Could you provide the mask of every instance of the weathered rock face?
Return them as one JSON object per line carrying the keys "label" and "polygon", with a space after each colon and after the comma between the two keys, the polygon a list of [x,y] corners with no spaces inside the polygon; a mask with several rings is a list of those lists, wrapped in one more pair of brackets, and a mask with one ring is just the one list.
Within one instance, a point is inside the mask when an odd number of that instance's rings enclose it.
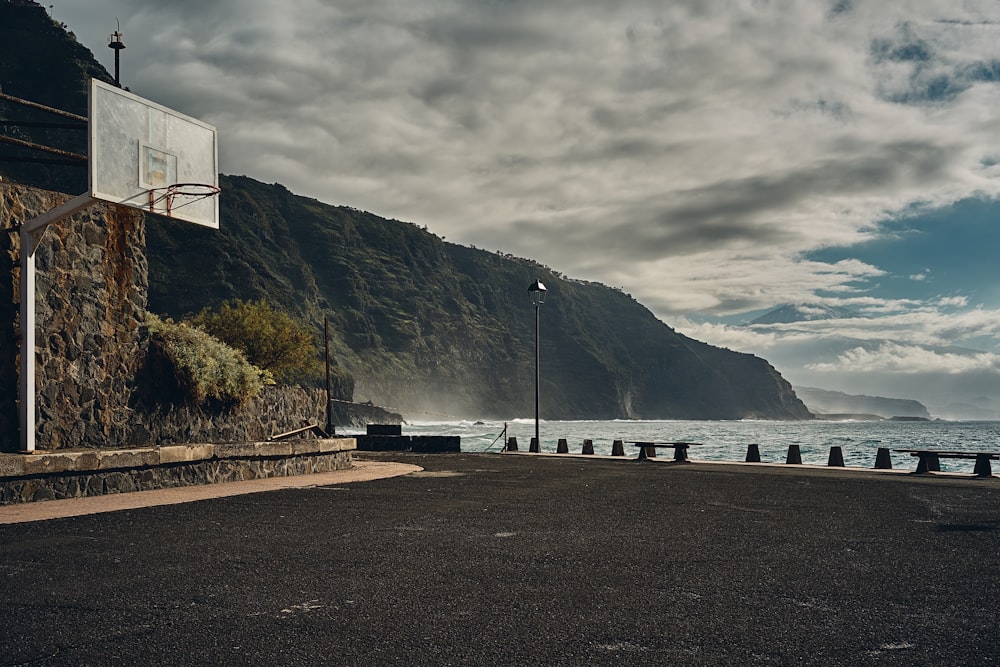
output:
{"label": "weathered rock face", "polygon": [[[131,381],[142,361],[141,327],[146,306],[147,270],[145,255],[145,225],[142,214],[125,208],[101,204],[47,228],[36,250],[36,369],[38,440],[46,448],[108,446],[108,442],[127,443],[135,420],[129,405],[132,392]],[[68,196],[21,186],[0,184],[0,226],[5,232],[7,270],[0,271],[0,289],[6,325],[0,337],[3,353],[0,424],[2,431],[0,446],[5,450],[16,449],[18,428],[16,410],[18,353],[20,337],[18,306],[20,299],[20,250],[19,225],[64,202]]]}
{"label": "weathered rock face", "polygon": [[[332,354],[357,380],[356,396],[409,411],[473,418],[506,419],[533,413],[534,312],[525,288],[539,278],[550,290],[541,315],[542,417],[548,419],[807,419],[812,417],[784,379],[763,359],[715,347],[680,335],[628,295],[603,285],[570,279],[532,261],[451,244],[414,225],[294,195],[281,185],[222,175],[221,230],[187,229],[181,223],[149,224],[150,309],[176,318],[229,299],[264,299],[286,307],[321,332],[324,316],[329,316]],[[213,280],[204,280],[206,267],[211,267]]]}

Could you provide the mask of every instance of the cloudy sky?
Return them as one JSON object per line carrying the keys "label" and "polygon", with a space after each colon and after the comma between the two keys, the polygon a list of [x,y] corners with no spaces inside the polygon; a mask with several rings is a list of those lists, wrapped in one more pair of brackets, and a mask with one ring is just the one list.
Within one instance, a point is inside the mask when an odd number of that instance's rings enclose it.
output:
{"label": "cloudy sky", "polygon": [[[107,39],[119,18],[125,41],[122,80],[132,91],[219,126],[222,171],[285,184],[294,192],[420,224],[451,241],[532,257],[568,275],[624,288],[670,325],[700,340],[765,356],[794,384],[923,400],[936,416],[1000,417],[1000,285],[994,276],[1000,229],[1000,3],[991,0],[522,0],[43,0],[108,68],[114,67]],[[854,316],[792,324],[745,326],[757,315],[785,303],[846,306]]]}

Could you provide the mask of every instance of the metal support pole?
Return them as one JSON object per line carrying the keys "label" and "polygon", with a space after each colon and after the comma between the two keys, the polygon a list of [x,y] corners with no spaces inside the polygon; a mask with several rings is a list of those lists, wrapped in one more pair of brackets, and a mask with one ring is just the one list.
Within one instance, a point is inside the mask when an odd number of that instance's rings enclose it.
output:
{"label": "metal support pole", "polygon": [[20,447],[22,452],[33,452],[35,448],[35,328],[35,264],[33,235],[23,225],[20,231],[20,257],[21,261],[20,282],[20,381],[19,385],[20,393],[18,404],[20,432]]}
{"label": "metal support pole", "polygon": [[20,288],[20,371],[18,408],[21,452],[35,452],[36,429],[35,412],[36,392],[35,369],[35,250],[44,230],[48,225],[75,214],[98,201],[87,194],[83,194],[21,225],[20,232],[20,261],[21,265]]}
{"label": "metal support pole", "polygon": [[540,356],[539,333],[539,320],[540,304],[536,302],[535,307],[535,400],[535,438],[540,451],[539,422],[539,366]]}

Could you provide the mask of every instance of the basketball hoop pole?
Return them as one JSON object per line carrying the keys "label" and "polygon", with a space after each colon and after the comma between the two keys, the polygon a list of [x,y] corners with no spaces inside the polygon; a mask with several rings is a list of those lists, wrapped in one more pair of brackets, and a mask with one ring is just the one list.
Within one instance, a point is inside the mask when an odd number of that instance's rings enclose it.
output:
{"label": "basketball hoop pole", "polygon": [[19,402],[20,446],[22,452],[33,452],[35,448],[36,423],[35,418],[35,332],[35,250],[47,226],[73,215],[98,202],[88,194],[83,194],[21,225],[20,232],[20,359]]}

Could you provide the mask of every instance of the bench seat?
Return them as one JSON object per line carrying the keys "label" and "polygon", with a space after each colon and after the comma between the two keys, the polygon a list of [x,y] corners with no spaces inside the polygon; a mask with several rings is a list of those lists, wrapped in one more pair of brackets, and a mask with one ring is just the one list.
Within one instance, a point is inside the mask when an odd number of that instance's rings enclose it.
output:
{"label": "bench seat", "polygon": [[643,461],[655,456],[655,448],[660,447],[669,447],[674,449],[674,462],[688,462],[687,449],[691,446],[698,446],[703,443],[687,442],[656,442],[636,441],[631,444],[640,448],[638,456],[636,460]]}
{"label": "bench seat", "polygon": [[974,471],[974,475],[978,477],[992,477],[992,473],[990,461],[1000,459],[1000,452],[978,452],[943,450],[913,449],[894,449],[900,453],[907,453],[918,458],[917,474],[921,474],[940,471],[939,458],[972,459],[976,461]]}

